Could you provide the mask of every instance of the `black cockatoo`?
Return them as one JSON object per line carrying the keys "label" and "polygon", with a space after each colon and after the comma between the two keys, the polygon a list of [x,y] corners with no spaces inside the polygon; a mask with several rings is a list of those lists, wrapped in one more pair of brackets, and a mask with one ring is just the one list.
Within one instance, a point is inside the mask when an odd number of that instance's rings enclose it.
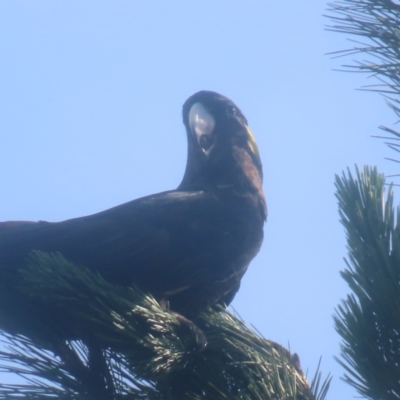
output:
{"label": "black cockatoo", "polygon": [[95,271],[111,282],[124,285],[134,284],[160,301],[168,303],[171,310],[190,318],[206,308],[215,304],[230,304],[239,288],[241,279],[250,262],[259,250],[263,239],[263,226],[267,215],[265,198],[262,187],[262,166],[256,142],[240,109],[229,99],[217,93],[209,91],[201,91],[188,98],[183,107],[183,121],[187,131],[188,149],[186,170],[182,181],[177,189],[144,197],[92,215],[54,223],[41,221],[37,222],[14,221],[0,223],[0,282],[10,287],[17,286],[20,278],[18,271],[25,263],[30,251],[60,252],[66,259]]}

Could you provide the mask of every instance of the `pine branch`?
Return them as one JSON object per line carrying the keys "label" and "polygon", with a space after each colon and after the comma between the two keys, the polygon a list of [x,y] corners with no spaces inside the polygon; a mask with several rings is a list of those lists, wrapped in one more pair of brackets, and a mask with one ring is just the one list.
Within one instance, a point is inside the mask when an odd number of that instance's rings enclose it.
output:
{"label": "pine branch", "polygon": [[[276,343],[262,338],[245,325],[241,319],[225,311],[210,310],[194,321],[196,329],[173,313],[163,309],[152,297],[144,294],[135,288],[116,286],[84,268],[70,263],[59,254],[34,252],[24,273],[25,283],[21,289],[27,303],[34,304],[37,311],[38,327],[44,327],[43,320],[53,319],[47,329],[30,331],[29,338],[20,335],[3,333],[4,340],[9,342],[8,350],[0,352],[0,370],[15,373],[28,379],[28,384],[16,385],[0,385],[0,399],[35,398],[86,399],[240,399],[310,399],[323,400],[329,387],[330,377],[321,385],[320,373],[316,374],[311,390],[300,368],[298,358]],[[199,330],[204,333],[208,343],[204,349],[199,343]]]}
{"label": "pine branch", "polygon": [[[334,23],[326,28],[331,31],[348,34],[354,37],[361,37],[361,41],[351,40],[355,45],[351,48],[346,50],[329,53],[338,57],[355,55],[360,56],[350,64],[342,65],[345,71],[359,72],[368,74],[376,79],[376,84],[364,86],[363,90],[375,91],[383,95],[387,103],[400,119],[400,5],[390,0],[338,0],[329,4],[330,15],[326,16]],[[399,137],[400,133],[381,125],[380,129]],[[366,60],[360,58],[365,54],[369,58]],[[393,143],[389,141],[388,146],[392,148]]]}
{"label": "pine branch", "polygon": [[389,187],[386,200],[384,187],[385,183],[384,176],[378,173],[376,168],[365,167],[362,173],[356,167],[356,178],[349,172],[341,177],[336,177],[337,196],[341,221],[345,228],[347,237],[349,257],[346,261],[347,267],[341,274],[355,294],[348,295],[336,311],[335,320],[336,329],[343,339],[341,350],[342,359],[338,361],[346,370],[345,380],[357,389],[360,394],[370,399],[400,399],[400,227],[399,223],[400,209],[394,215],[392,187]]}

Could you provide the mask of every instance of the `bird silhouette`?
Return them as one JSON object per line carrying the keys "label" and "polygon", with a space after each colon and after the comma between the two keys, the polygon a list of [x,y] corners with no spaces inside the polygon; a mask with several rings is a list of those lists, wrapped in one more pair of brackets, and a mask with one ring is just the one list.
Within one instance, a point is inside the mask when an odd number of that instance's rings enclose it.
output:
{"label": "bird silhouette", "polygon": [[151,293],[157,300],[168,303],[171,310],[190,318],[210,306],[217,304],[229,305],[239,288],[241,279],[262,244],[264,223],[267,215],[266,204],[262,186],[262,165],[255,140],[240,109],[229,99],[217,93],[209,91],[200,91],[187,99],[183,106],[183,122],[186,128],[188,145],[187,164],[183,179],[177,189],[143,197],[95,214],[59,222],[43,222],[10,221],[0,223],[0,283],[10,288],[16,287],[21,278],[18,272],[32,251],[59,252],[67,259],[101,274],[108,281],[124,285],[135,284],[145,292]]}

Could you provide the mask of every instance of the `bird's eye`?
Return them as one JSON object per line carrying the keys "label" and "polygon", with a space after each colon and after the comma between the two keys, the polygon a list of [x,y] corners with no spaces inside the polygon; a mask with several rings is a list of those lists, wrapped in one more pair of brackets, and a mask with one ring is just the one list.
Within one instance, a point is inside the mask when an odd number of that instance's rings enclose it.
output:
{"label": "bird's eye", "polygon": [[213,116],[209,113],[201,103],[195,103],[191,108],[189,114],[189,123],[191,130],[196,137],[198,143],[205,153],[208,154],[214,142],[215,138],[214,127],[215,129],[215,120]]}

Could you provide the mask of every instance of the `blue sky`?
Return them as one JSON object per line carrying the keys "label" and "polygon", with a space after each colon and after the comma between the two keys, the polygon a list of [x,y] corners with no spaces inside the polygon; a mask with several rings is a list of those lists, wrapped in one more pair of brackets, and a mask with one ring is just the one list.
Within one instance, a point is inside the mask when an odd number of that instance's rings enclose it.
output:
{"label": "blue sky", "polygon": [[299,354],[303,368],[313,373],[322,354],[322,371],[335,375],[329,398],[349,399],[357,393],[339,379],[343,371],[332,358],[339,353],[339,337],[334,331],[332,317],[335,307],[349,290],[339,275],[346,252],[344,232],[339,222],[333,182],[335,174],[356,163],[378,165],[383,172],[392,173],[397,166],[382,160],[391,153],[379,140],[371,138],[381,124],[392,126],[396,118],[378,95],[354,90],[367,83],[366,76],[334,72],[344,60],[330,58],[326,53],[353,46],[343,35],[324,31],[326,2],[220,0],[212,2],[195,0],[153,1],[134,0],[104,1],[13,0],[0,3],[0,220],[62,220],[94,213],[145,195],[175,188],[180,182],[186,161],[186,140],[181,118],[181,106],[187,97],[201,89],[215,90],[231,98],[243,111],[257,140],[264,166],[264,185],[269,211],[263,248],[248,270],[233,306],[247,322],[257,327],[265,337],[287,346]]}

